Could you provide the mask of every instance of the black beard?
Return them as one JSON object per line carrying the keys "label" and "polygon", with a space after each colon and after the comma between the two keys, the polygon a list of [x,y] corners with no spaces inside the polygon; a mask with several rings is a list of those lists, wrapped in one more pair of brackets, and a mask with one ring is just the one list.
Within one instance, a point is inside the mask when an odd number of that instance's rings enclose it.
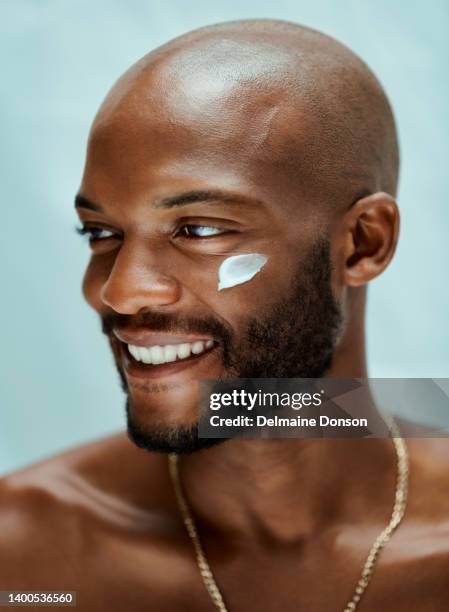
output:
{"label": "black beard", "polygon": [[[103,319],[103,331],[110,338],[112,327],[147,327],[155,330],[202,333],[208,334],[221,344],[226,378],[320,378],[331,366],[335,344],[342,322],[341,313],[332,293],[331,278],[330,244],[328,240],[321,240],[314,245],[292,281],[291,294],[275,304],[263,317],[249,319],[243,337],[236,339],[234,332],[212,317],[197,319],[174,320],[172,316],[158,313],[147,313],[131,318],[127,315],[111,314]],[[127,395],[126,408],[129,438],[137,445],[150,451],[189,453],[221,443],[224,439],[199,438],[196,426],[169,428],[154,427],[148,430],[133,420],[126,378],[116,355],[116,363],[123,389]]]}

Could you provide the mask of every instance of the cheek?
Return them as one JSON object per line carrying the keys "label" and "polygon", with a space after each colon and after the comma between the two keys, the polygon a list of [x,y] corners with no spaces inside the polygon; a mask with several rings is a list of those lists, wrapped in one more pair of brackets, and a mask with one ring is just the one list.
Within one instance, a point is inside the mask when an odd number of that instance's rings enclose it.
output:
{"label": "cheek", "polygon": [[179,269],[175,269],[176,261],[171,259],[171,270],[188,292],[192,294],[201,301],[220,303],[222,296],[225,302],[228,297],[238,296],[244,286],[249,285],[253,287],[254,283],[258,283],[261,289],[262,285],[258,279],[265,274],[265,267],[270,257],[259,252],[241,253],[234,253],[225,255],[212,253],[192,261],[179,260]]}
{"label": "cheek", "polygon": [[255,253],[251,254],[243,254],[229,257],[222,262],[218,271],[218,291],[231,288],[237,285],[251,281],[261,270],[268,260],[268,257],[262,254]]}
{"label": "cheek", "polygon": [[248,320],[262,316],[273,307],[273,303],[279,301],[279,274],[276,274],[276,262],[267,256],[259,253],[243,254],[226,258],[216,265],[214,269],[208,284],[207,298],[208,306],[238,333],[246,327]]}

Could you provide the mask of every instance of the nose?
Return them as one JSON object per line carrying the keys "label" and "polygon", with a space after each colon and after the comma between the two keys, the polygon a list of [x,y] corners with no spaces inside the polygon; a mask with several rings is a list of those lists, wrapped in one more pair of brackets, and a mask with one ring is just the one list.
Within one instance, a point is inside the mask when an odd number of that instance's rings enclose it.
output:
{"label": "nose", "polygon": [[138,313],[142,308],[149,307],[167,306],[175,303],[181,298],[181,287],[178,281],[173,277],[163,273],[158,267],[162,259],[156,255],[151,256],[147,252],[143,253],[130,245],[123,244],[118,253],[108,277],[101,290],[101,301],[118,313],[132,315]]}

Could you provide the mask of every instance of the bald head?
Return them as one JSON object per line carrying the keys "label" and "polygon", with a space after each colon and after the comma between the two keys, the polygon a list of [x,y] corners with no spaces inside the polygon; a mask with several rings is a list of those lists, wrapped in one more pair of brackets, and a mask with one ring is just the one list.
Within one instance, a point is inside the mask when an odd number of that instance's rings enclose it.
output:
{"label": "bald head", "polygon": [[[193,31],[177,38],[148,54],[126,72],[109,93],[95,120],[91,137],[101,142],[103,134],[114,124],[124,146],[129,138],[140,140],[142,148],[151,147],[163,155],[175,131],[182,130],[185,138],[178,141],[178,152],[187,157],[194,150],[212,143],[208,158],[228,155],[231,166],[236,153],[243,161],[257,162],[255,182],[269,175],[277,175],[279,193],[295,193],[311,201],[346,207],[359,198],[380,191],[395,195],[398,175],[398,148],[394,120],[389,103],[377,79],[363,62],[347,48],[333,39],[316,31],[289,22],[265,20],[250,20],[218,24]],[[135,115],[136,123],[123,123],[123,117]]]}

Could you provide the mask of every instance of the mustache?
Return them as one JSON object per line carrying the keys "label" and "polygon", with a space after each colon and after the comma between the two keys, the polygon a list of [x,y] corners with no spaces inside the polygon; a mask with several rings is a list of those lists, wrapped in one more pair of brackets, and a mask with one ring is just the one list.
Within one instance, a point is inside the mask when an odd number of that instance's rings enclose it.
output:
{"label": "mustache", "polygon": [[224,346],[229,346],[233,338],[233,332],[221,322],[212,316],[196,317],[177,316],[172,314],[152,312],[144,312],[138,315],[125,315],[114,312],[101,316],[101,323],[102,331],[105,335],[110,336],[115,328],[120,328],[129,330],[138,329],[144,329],[171,333],[202,334],[210,335]]}

